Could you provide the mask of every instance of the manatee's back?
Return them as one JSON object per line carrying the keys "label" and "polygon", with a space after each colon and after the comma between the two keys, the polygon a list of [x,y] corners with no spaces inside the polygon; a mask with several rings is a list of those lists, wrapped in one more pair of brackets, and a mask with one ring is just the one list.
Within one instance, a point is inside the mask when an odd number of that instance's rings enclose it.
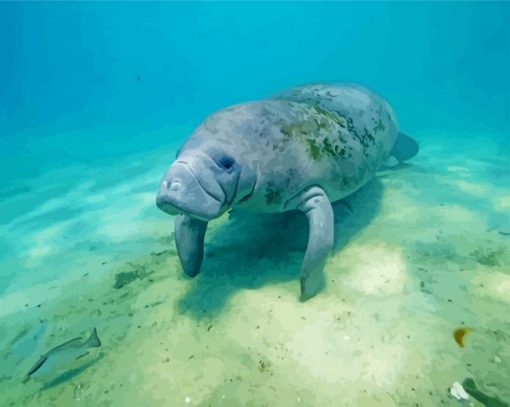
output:
{"label": "manatee's back", "polygon": [[326,110],[332,111],[345,118],[351,123],[350,130],[360,135],[360,139],[364,134],[369,138],[373,137],[376,142],[380,142],[386,156],[391,150],[398,134],[398,124],[395,113],[389,104],[380,96],[367,88],[360,85],[347,83],[316,83],[293,87],[275,95],[274,99],[304,103],[314,106],[318,106]]}
{"label": "manatee's back", "polygon": [[[309,107],[313,115],[327,125],[329,130],[322,135],[320,125],[313,132],[314,144],[307,148],[309,158],[317,157],[315,165],[305,166],[311,174],[318,170],[321,178],[319,183],[327,192],[331,200],[338,200],[353,192],[367,182],[388,156],[398,135],[398,127],[395,115],[391,107],[383,98],[364,87],[352,84],[310,84],[289,89],[274,96],[274,100],[294,103]],[[315,175],[311,181],[316,184]]]}

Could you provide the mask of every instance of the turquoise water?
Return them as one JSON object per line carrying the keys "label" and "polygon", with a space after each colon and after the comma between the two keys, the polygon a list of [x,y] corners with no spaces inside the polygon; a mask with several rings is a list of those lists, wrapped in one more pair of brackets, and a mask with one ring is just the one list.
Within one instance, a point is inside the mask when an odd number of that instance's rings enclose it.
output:
{"label": "turquoise water", "polygon": [[[134,405],[141,400],[151,405],[409,405],[457,405],[446,391],[452,383],[473,375],[485,393],[510,402],[510,344],[510,273],[508,229],[510,205],[510,7],[509,3],[427,2],[316,2],[18,3],[0,3],[0,405]],[[341,282],[313,303],[300,304],[295,298],[307,224],[265,218],[242,220],[229,227],[223,218],[208,231],[209,263],[202,279],[185,280],[175,254],[172,219],[156,208],[155,199],[160,179],[181,143],[207,115],[225,106],[266,97],[292,85],[317,81],[355,81],[374,89],[392,104],[402,130],[419,140],[421,153],[401,171],[386,171],[354,200],[353,213],[339,208],[336,247],[327,274]],[[104,352],[83,369],[49,386],[20,385],[21,379],[40,354],[66,340],[86,333],[97,325]],[[379,271],[380,264],[390,264],[391,288],[366,276],[362,261],[375,252],[380,258],[366,267]],[[463,322],[473,327],[472,348],[457,349],[450,333]],[[354,326],[364,347],[337,349],[356,335],[345,331]],[[265,330],[260,340],[245,336],[247,320]],[[420,339],[408,345],[405,338],[408,331],[420,331]],[[425,270],[449,269],[451,273],[425,277]],[[347,318],[341,328],[331,328],[337,314]],[[278,316],[266,321],[265,305]],[[328,348],[333,360],[313,351]],[[298,357],[284,359],[282,348]],[[419,281],[436,286],[425,292]],[[384,338],[376,344],[369,342],[371,335]],[[165,341],[161,354],[150,352]],[[326,331],[331,341],[314,335]],[[129,363],[137,365],[137,373],[129,372]],[[350,321],[346,312],[359,313]],[[374,318],[380,305],[383,317]],[[382,351],[372,354],[373,345]]]}

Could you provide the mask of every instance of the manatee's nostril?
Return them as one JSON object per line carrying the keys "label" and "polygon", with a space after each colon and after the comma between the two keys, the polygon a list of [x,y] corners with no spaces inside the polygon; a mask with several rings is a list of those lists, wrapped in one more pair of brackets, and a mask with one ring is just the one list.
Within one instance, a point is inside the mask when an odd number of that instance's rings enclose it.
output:
{"label": "manatee's nostril", "polygon": [[181,187],[181,182],[177,180],[173,180],[175,181],[171,181],[167,182],[167,189],[170,191],[178,191]]}

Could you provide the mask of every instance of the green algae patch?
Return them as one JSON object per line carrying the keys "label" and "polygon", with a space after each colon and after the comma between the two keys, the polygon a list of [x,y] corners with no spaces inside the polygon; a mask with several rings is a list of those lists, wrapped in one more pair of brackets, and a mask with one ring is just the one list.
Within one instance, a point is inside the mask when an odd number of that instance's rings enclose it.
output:
{"label": "green algae patch", "polygon": [[346,128],[347,123],[346,118],[342,116],[335,111],[323,108],[320,104],[316,104],[312,106],[314,109],[318,114],[323,116],[334,122],[343,128]]}
{"label": "green algae patch", "polygon": [[379,118],[379,120],[378,120],[373,128],[373,131],[377,133],[377,132],[382,131],[384,131],[386,128],[383,123],[382,121],[383,120]]}
{"label": "green algae patch", "polygon": [[475,258],[476,262],[483,265],[490,267],[495,267],[501,265],[501,260],[505,253],[505,249],[502,247],[495,249],[484,249],[480,248],[476,250],[469,254]]}
{"label": "green algae patch", "polygon": [[344,145],[346,140],[341,130],[347,128],[347,123],[346,119],[334,112],[325,109],[317,105],[313,105],[314,113],[308,116],[298,123],[294,123],[281,127],[281,133],[289,139],[295,140],[303,144],[306,148],[309,158],[315,161],[319,161],[326,157],[337,158],[346,158],[346,149]]}
{"label": "green algae patch", "polygon": [[117,274],[116,273],[115,279],[114,288],[119,289],[129,284],[137,279],[138,279],[138,273],[134,271],[130,272],[121,272]]}
{"label": "green algae patch", "polygon": [[[129,262],[122,266],[121,270],[115,274],[113,286],[116,289],[120,289],[138,280],[142,281],[147,278],[148,283],[151,283],[162,278],[154,276],[154,275],[164,264],[168,257],[177,255],[174,249],[167,249],[165,250],[152,252],[142,260],[138,262]],[[172,240],[168,238],[169,244],[173,245],[174,244]],[[171,237],[173,238],[173,233]]]}
{"label": "green algae patch", "polygon": [[144,265],[140,268],[130,271],[124,271],[120,272],[115,275],[115,281],[113,287],[116,289],[120,289],[133,282],[137,280],[142,280],[148,276],[154,273],[154,271],[147,271]]}
{"label": "green algae patch", "polygon": [[282,192],[276,188],[274,184],[270,182],[269,182],[266,188],[265,196],[266,202],[268,205],[275,204],[280,204],[282,199],[281,200],[281,196]]}
{"label": "green algae patch", "polygon": [[358,131],[354,125],[354,122],[352,118],[348,117],[347,120],[347,129],[352,136],[358,140],[363,147],[364,155],[368,157],[368,148],[370,144],[375,145],[375,139],[371,133],[364,127],[362,133],[358,132]]}
{"label": "green algae patch", "polygon": [[309,157],[316,161],[321,159],[321,150],[317,142],[314,138],[308,138],[307,137],[306,142],[308,149]]}
{"label": "green algae patch", "polygon": [[272,363],[268,360],[264,359],[259,359],[257,367],[259,372],[263,373],[267,372],[271,372]]}

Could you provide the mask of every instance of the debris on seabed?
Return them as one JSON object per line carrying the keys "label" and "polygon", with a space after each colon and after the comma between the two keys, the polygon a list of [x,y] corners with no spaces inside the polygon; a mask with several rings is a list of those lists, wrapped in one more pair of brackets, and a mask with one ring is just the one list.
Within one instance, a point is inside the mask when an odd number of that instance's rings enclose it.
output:
{"label": "debris on seabed", "polygon": [[458,382],[456,382],[450,387],[449,392],[449,394],[454,398],[457,400],[462,401],[467,400],[469,399],[469,395],[465,390],[462,385]]}
{"label": "debris on seabed", "polygon": [[453,334],[455,342],[462,348],[464,348],[465,344],[464,343],[464,339],[467,334],[472,331],[470,328],[459,328],[455,330]]}

